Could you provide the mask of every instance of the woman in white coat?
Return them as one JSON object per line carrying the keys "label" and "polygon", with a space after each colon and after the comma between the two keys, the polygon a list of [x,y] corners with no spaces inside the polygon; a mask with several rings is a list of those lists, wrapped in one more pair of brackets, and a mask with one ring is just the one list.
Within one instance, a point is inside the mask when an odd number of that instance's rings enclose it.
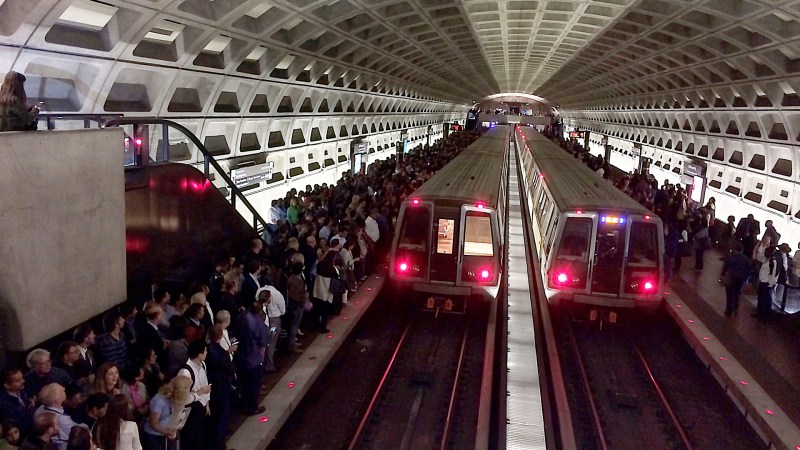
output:
{"label": "woman in white coat", "polygon": [[95,428],[96,438],[99,447],[105,450],[142,450],[142,446],[140,442],[138,426],[135,422],[131,421],[131,414],[129,402],[124,394],[119,394],[111,397],[108,405],[106,414],[97,424]]}

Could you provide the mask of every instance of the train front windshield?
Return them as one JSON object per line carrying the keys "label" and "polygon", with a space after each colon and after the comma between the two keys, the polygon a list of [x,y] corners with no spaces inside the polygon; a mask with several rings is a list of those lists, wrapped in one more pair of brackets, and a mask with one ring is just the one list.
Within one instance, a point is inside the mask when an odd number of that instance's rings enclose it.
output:
{"label": "train front windshield", "polygon": [[409,206],[405,208],[397,246],[395,253],[395,272],[400,275],[415,277],[423,277],[427,274],[428,240],[430,221],[430,212],[427,206],[419,205],[415,206]]}

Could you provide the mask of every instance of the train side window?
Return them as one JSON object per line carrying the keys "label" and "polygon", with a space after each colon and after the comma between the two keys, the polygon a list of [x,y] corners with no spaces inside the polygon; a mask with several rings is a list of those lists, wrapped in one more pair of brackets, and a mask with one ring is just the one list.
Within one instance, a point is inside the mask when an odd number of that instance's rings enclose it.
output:
{"label": "train side window", "polygon": [[628,260],[628,265],[635,267],[658,267],[658,245],[657,226],[653,223],[634,221],[631,224],[631,229]]}
{"label": "train side window", "polygon": [[557,214],[553,223],[551,227],[550,228],[549,237],[550,235],[549,241],[546,248],[545,255],[545,256],[549,255],[556,236],[555,230],[557,230],[559,216]]}
{"label": "train side window", "polygon": [[436,251],[440,254],[453,254],[453,236],[455,221],[452,219],[439,218],[437,226],[437,244]]}
{"label": "train side window", "polygon": [[491,215],[482,213],[468,212],[466,215],[464,237],[464,256],[494,256],[494,250],[491,225]]}
{"label": "train side window", "polygon": [[427,251],[427,239],[430,219],[428,207],[407,207],[405,211],[398,244],[398,248],[406,250],[419,251]]}
{"label": "train side window", "polygon": [[557,260],[578,261],[583,262],[588,261],[589,247],[593,224],[593,220],[590,218],[568,217],[565,222],[561,238],[556,256]]}

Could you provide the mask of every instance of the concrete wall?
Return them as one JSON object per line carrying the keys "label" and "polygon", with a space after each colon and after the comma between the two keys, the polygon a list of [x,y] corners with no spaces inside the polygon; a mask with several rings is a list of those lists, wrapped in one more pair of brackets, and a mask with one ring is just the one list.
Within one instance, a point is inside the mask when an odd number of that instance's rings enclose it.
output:
{"label": "concrete wall", "polygon": [[7,351],[25,350],[86,320],[125,300],[126,287],[124,173],[121,129],[20,132],[0,133],[0,268],[0,357]]}

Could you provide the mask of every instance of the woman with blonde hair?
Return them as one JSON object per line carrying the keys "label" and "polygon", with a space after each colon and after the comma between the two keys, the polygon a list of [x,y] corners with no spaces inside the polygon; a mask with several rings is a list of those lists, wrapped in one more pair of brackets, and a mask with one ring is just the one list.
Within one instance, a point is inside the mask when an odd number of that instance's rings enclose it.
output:
{"label": "woman with blonde hair", "polygon": [[113,396],[121,393],[120,375],[118,367],[112,362],[106,362],[99,367],[95,381],[94,387],[92,393],[102,392],[110,396]]}
{"label": "woman with blonde hair", "polygon": [[39,112],[39,106],[35,105],[31,107],[27,107],[27,96],[24,89],[25,75],[10,70],[6,75],[0,90],[0,132],[5,131],[15,131],[34,130]]}
{"label": "woman with blonde hair", "polygon": [[184,376],[177,376],[168,383],[161,387],[158,393],[151,399],[149,419],[144,423],[142,437],[145,450],[167,450],[169,441],[177,438],[177,428],[180,415],[189,400],[190,389],[192,384],[191,378]]}

